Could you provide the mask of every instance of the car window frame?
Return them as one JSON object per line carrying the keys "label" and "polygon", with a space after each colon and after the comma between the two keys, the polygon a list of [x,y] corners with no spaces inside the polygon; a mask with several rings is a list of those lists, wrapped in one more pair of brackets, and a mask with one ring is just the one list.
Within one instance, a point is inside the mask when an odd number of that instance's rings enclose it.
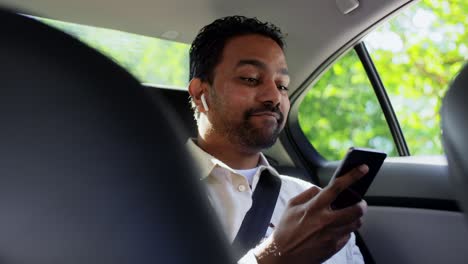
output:
{"label": "car window frame", "polygon": [[[311,143],[307,138],[301,128],[298,121],[299,107],[307,93],[308,89],[314,85],[320,78],[324,74],[342,57],[353,50],[360,42],[364,44],[363,39],[372,32],[380,25],[389,21],[416,2],[409,2],[401,6],[357,35],[333,53],[309,75],[307,79],[299,85],[298,89],[290,95],[290,102],[291,106],[287,122],[284,129],[279,138],[281,142],[282,146],[294,162],[296,166],[304,169],[309,175],[311,182],[323,187],[317,173],[319,169],[334,161],[326,159]],[[396,134],[399,127],[400,132],[401,130],[398,120],[396,116],[389,121],[385,115],[386,122],[389,126],[394,128]],[[406,156],[410,155],[404,136],[398,136],[403,149],[402,154],[398,150],[399,155]],[[385,111],[390,111],[391,103],[387,95],[388,105]],[[378,71],[374,65],[375,73],[380,78]],[[372,59],[369,55],[369,61],[374,64]],[[382,83],[382,88],[386,92],[385,87]],[[361,59],[361,65],[365,66]],[[370,82],[369,74],[366,74]],[[371,85],[375,93],[375,87]],[[379,104],[382,106],[379,100]],[[404,151],[405,147],[407,151]]]}

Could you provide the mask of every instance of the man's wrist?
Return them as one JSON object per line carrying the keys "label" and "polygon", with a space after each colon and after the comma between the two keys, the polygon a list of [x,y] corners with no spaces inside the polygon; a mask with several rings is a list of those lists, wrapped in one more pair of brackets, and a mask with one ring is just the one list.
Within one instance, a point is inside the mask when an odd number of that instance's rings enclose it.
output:
{"label": "man's wrist", "polygon": [[256,249],[253,249],[254,254],[259,264],[267,264],[280,263],[281,253],[280,249],[278,247],[273,238],[273,235],[269,237],[255,248]]}

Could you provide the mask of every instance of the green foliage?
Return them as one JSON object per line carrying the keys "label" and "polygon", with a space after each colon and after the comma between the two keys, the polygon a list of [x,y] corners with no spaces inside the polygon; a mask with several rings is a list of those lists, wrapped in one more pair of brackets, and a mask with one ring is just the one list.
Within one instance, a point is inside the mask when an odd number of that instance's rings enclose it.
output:
{"label": "green foliage", "polygon": [[316,149],[325,157],[332,159],[341,159],[349,146],[363,146],[383,149],[389,153],[395,154],[392,138],[376,97],[356,54],[353,50],[343,57],[327,72],[322,76],[317,84],[309,91],[299,109],[299,121],[302,129]]}
{"label": "green foliage", "polygon": [[42,21],[66,32],[72,35],[108,56],[130,72],[142,82],[177,87],[181,88],[186,86],[188,82],[189,71],[188,60],[188,52],[189,46],[185,44],[118,31],[114,30],[86,26],[62,22],[46,19],[39,19]]}
{"label": "green foliage", "polygon": [[[467,17],[468,2],[464,0],[445,1],[441,0],[426,0],[417,4],[374,32],[365,40],[391,100],[412,155],[430,155],[443,153],[440,138],[440,119],[439,112],[442,100],[450,81],[468,58],[468,23]],[[301,127],[313,146],[327,159],[337,160],[342,158],[347,148],[352,145],[382,149],[395,157],[397,153],[392,138],[378,102],[359,61],[355,53],[351,51],[330,68],[308,92],[299,109],[299,120]]]}

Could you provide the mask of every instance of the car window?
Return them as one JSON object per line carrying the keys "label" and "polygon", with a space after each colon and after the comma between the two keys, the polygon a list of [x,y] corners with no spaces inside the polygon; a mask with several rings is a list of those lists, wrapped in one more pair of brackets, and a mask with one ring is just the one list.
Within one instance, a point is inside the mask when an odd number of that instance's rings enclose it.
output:
{"label": "car window", "polygon": [[385,24],[381,29],[370,35],[364,40],[367,46],[391,101],[408,145],[409,150],[412,155],[438,155],[443,154],[441,142],[440,116],[439,114],[441,103],[451,80],[461,68],[464,63],[468,58],[468,21],[466,17],[468,4],[466,0],[444,1],[424,1],[404,12],[390,23]]}
{"label": "car window", "polygon": [[[467,1],[454,1],[430,0],[419,2],[363,38],[384,85],[398,119],[411,155],[438,155],[443,154],[440,137],[440,119],[439,112],[441,101],[452,78],[468,58],[468,21],[465,17],[468,6]],[[358,146],[376,148],[385,151],[391,156],[398,156],[394,142],[380,106],[361,63],[353,49],[337,61],[316,83],[311,86],[299,108],[299,124],[309,141],[324,158],[332,160],[341,159],[349,146]]]}
{"label": "car window", "polygon": [[35,17],[43,22],[57,28],[74,36],[106,55],[125,68],[143,83],[148,83],[158,86],[162,86],[179,89],[185,89],[188,82],[189,71],[188,66],[188,55],[189,45],[172,41],[144,36],[110,29],[94,27]]}
{"label": "car window", "polygon": [[396,154],[392,137],[377,99],[363,67],[357,55],[353,50],[345,55],[326,72],[307,94],[299,108],[299,123],[304,133],[316,149],[325,157],[329,159],[341,159],[349,147],[356,146],[382,149],[388,153]]}

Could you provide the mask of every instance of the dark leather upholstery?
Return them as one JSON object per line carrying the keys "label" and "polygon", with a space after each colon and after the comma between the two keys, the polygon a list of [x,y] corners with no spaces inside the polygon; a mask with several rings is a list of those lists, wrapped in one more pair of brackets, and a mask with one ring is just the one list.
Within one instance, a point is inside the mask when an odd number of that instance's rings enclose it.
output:
{"label": "dark leather upholstery", "polygon": [[170,102],[171,106],[174,106],[175,113],[181,122],[184,127],[186,133],[185,138],[191,137],[195,138],[198,134],[197,126],[196,122],[194,118],[193,110],[191,108],[189,97],[189,93],[185,90],[177,90],[171,89],[157,88],[149,86],[146,86],[145,89],[148,93],[155,97],[159,98],[163,98],[167,101]]}
{"label": "dark leather upholstery", "polygon": [[444,149],[447,157],[450,177],[451,181],[461,207],[467,214],[468,210],[468,64],[467,63],[451,84],[447,93],[443,101],[443,105],[441,110],[442,126],[443,133],[442,136]]}
{"label": "dark leather upholstery", "polygon": [[15,263],[81,264],[130,263],[231,263],[225,240],[220,234],[218,225],[206,205],[206,200],[183,146],[177,135],[170,109],[161,102],[155,103],[131,75],[105,57],[71,37],[31,19],[0,10],[0,82],[0,262],[4,264]]}

